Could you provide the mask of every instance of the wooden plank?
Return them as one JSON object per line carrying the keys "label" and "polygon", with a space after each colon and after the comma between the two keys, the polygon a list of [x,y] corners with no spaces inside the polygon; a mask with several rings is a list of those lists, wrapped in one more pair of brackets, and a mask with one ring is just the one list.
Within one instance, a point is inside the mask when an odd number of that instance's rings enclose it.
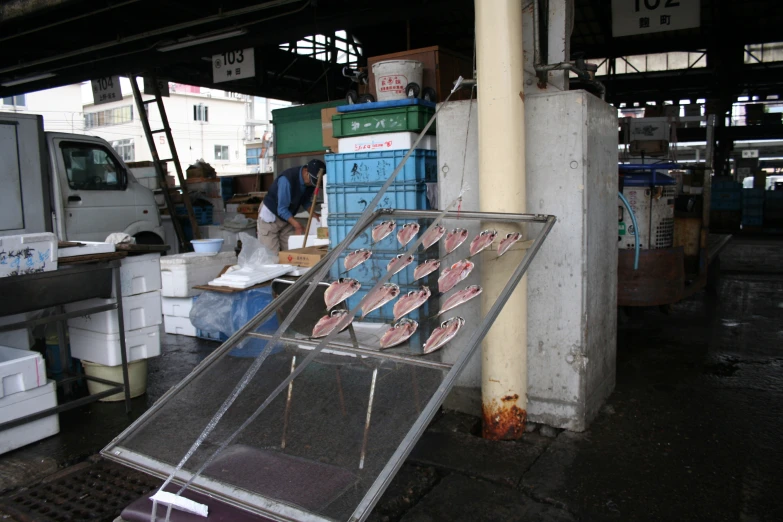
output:
{"label": "wooden plank", "polygon": [[122,251],[116,252],[85,255],[83,256],[77,256],[63,257],[58,259],[58,264],[62,265],[71,264],[79,264],[102,261],[107,261],[125,258],[129,253]]}
{"label": "wooden plank", "polygon": [[165,252],[171,249],[170,245],[149,245],[127,244],[124,243],[115,245],[116,251],[124,251],[130,253],[136,253]]}

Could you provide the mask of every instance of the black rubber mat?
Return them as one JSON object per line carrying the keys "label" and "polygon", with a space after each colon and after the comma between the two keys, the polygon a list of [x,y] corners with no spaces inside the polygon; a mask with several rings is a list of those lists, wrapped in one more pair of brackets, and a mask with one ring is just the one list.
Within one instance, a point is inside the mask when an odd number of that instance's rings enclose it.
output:
{"label": "black rubber mat", "polygon": [[163,482],[150,476],[113,463],[96,458],[90,461],[67,468],[35,486],[21,489],[0,499],[0,511],[6,513],[19,522],[37,521],[42,522],[92,521],[110,522],[116,519],[124,508],[139,497],[156,489]]}

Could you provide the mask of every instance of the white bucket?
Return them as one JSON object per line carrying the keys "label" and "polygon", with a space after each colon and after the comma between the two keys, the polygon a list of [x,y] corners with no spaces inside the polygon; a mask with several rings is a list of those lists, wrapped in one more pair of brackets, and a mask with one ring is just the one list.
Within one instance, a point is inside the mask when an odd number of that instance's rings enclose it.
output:
{"label": "white bucket", "polygon": [[[128,370],[130,393],[131,399],[145,394],[147,386],[147,359],[141,359],[128,364]],[[86,375],[95,377],[119,383],[123,383],[122,366],[107,366],[82,360],[82,364]],[[97,394],[111,388],[107,385],[89,380],[87,380],[88,389],[91,395]],[[111,402],[125,400],[124,391],[116,394],[100,399],[101,402]]]}
{"label": "white bucket", "polygon": [[377,101],[383,101],[400,100],[406,98],[406,86],[410,83],[417,83],[421,89],[425,88],[422,84],[423,74],[423,66],[422,62],[410,60],[389,60],[375,63],[372,67],[372,71],[375,78],[376,92]]}

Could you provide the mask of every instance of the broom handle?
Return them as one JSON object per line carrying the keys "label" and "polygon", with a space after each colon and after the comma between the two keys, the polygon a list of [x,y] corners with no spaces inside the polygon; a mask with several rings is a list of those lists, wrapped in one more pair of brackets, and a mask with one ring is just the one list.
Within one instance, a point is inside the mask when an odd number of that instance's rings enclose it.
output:
{"label": "broom handle", "polygon": [[303,240],[303,244],[302,248],[306,248],[307,241],[309,234],[309,230],[312,220],[314,212],[316,201],[322,181],[323,169],[319,169],[317,181],[315,189],[313,195],[311,206]]}

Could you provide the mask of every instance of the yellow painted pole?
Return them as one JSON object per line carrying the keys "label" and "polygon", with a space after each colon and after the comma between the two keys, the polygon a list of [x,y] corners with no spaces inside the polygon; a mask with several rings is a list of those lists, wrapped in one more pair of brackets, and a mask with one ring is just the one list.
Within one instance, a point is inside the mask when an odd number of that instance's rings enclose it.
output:
{"label": "yellow painted pole", "polygon": [[[525,158],[522,2],[518,0],[475,0],[476,37],[477,41],[479,158],[479,183],[480,211],[518,213],[525,212]],[[495,440],[520,438],[524,433],[526,416],[527,360],[527,280],[523,279],[509,300],[482,344],[482,378],[483,436]],[[524,256],[524,249],[518,248],[493,261],[485,263],[482,268],[482,313],[486,313],[506,283],[510,274]],[[483,228],[495,228],[502,236],[511,231],[508,224],[484,223]]]}

